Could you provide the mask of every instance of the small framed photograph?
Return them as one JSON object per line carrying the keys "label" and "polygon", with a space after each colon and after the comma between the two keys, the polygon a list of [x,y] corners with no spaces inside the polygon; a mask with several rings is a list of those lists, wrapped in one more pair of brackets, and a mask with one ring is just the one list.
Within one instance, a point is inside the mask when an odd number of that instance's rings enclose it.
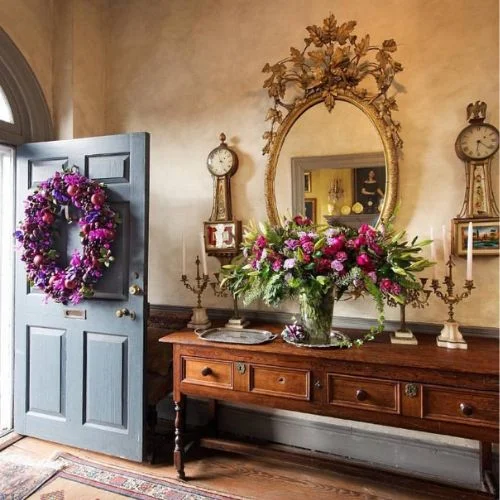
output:
{"label": "small framed photograph", "polygon": [[224,221],[220,222],[204,222],[205,238],[205,245],[207,253],[214,252],[220,252],[235,251],[239,250],[239,246],[241,241],[241,221]]}
{"label": "small framed photograph", "polygon": [[311,193],[312,191],[312,184],[311,173],[310,171],[306,171],[305,173],[304,171],[304,192],[307,193]]}
{"label": "small framed photograph", "polygon": [[488,255],[499,256],[499,218],[491,218],[489,219],[453,219],[453,225],[454,229],[453,234],[453,246],[456,256],[465,256],[467,252],[468,228],[469,222],[472,222],[473,232],[472,236],[473,240],[472,248],[474,256]]}
{"label": "small framed photograph", "polygon": [[315,225],[317,222],[317,202],[316,198],[305,198],[304,203],[305,207],[305,211],[304,215],[310,219]]}

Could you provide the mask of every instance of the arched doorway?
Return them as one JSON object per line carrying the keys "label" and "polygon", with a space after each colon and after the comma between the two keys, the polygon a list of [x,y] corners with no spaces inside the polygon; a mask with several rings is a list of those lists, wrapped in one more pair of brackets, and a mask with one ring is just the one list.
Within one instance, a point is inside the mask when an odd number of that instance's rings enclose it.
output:
{"label": "arched doorway", "polygon": [[53,138],[52,124],[48,107],[39,84],[27,61],[4,30],[0,29],[0,281],[2,285],[0,291],[0,436],[12,427],[13,375],[13,313],[14,297],[13,244],[12,235],[14,228],[15,147],[26,142],[45,141]]}

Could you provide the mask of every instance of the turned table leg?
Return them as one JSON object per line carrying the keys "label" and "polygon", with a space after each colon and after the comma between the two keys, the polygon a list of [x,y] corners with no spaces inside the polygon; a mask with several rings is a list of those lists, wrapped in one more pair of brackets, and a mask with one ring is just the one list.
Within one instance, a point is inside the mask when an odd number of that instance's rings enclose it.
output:
{"label": "turned table leg", "polygon": [[489,442],[484,442],[480,441],[480,469],[481,479],[483,483],[484,488],[490,493],[496,496],[498,493],[498,485],[492,471],[493,470],[492,457],[492,444]]}
{"label": "turned table leg", "polygon": [[182,395],[179,401],[174,401],[175,417],[175,422],[174,457],[174,462],[179,478],[183,480],[186,478],[184,470],[184,446],[183,442],[184,422],[184,409],[185,399]]}

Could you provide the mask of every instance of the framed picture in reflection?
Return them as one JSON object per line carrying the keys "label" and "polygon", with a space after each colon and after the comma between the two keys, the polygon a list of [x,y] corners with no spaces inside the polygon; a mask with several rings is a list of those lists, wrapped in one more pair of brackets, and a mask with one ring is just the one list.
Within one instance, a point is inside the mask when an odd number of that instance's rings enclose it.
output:
{"label": "framed picture in reflection", "polygon": [[315,225],[317,222],[317,202],[316,198],[305,198],[304,203],[305,207],[305,211],[304,215],[310,219]]}
{"label": "framed picture in reflection", "polygon": [[386,178],[385,167],[366,167],[354,169],[354,202],[362,204],[364,213],[378,213],[382,205],[385,194],[385,186]]}
{"label": "framed picture in reflection", "polygon": [[304,171],[304,192],[307,193],[311,193],[312,191],[312,184],[311,173],[310,171],[306,171],[305,173]]}

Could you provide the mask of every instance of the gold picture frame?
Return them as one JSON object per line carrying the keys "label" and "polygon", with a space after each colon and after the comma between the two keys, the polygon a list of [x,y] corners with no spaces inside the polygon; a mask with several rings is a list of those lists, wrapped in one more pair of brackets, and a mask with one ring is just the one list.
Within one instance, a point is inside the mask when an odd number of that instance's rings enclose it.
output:
{"label": "gold picture frame", "polygon": [[499,237],[500,231],[499,222],[499,218],[486,218],[482,219],[472,218],[457,218],[453,220],[453,246],[454,254],[458,256],[466,256],[467,250],[468,228],[469,222],[472,222],[474,235],[473,242],[473,256],[499,256]]}

